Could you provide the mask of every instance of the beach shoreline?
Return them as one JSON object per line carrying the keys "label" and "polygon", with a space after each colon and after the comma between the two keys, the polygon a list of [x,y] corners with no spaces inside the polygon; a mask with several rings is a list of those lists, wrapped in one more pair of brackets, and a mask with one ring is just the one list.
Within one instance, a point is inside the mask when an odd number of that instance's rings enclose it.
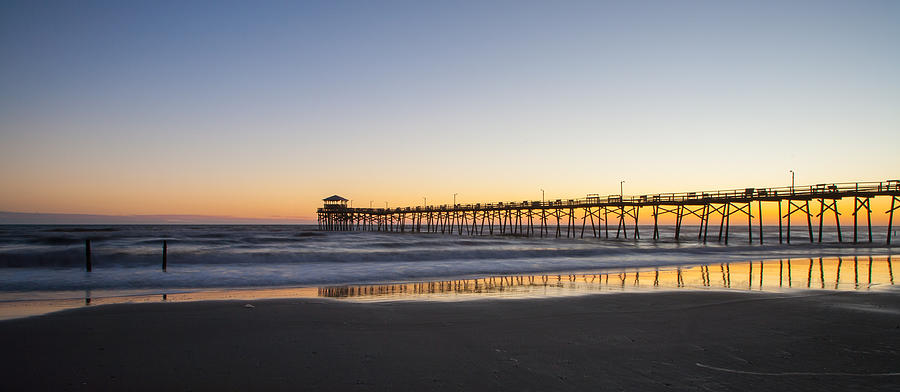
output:
{"label": "beach shoreline", "polygon": [[836,292],[771,293],[712,291],[668,291],[554,298],[449,302],[401,301],[366,303],[313,299],[122,304],[83,308],[16,320],[0,321],[0,344],[5,346],[1,378],[5,390],[382,390],[409,389],[442,390],[845,390],[849,389],[894,390],[900,388],[897,360],[900,356],[900,295],[892,292]]}
{"label": "beach shoreline", "polygon": [[194,288],[119,291],[113,290],[94,290],[54,292],[0,292],[0,320],[34,316],[67,309],[125,303],[184,302],[223,300],[245,300],[327,298],[366,302],[399,301],[462,301],[486,299],[511,299],[563,297],[607,293],[701,290],[746,291],[786,293],[811,290],[866,291],[894,290],[895,284],[891,256],[848,257],[787,259],[774,259],[733,263],[700,264],[636,268],[622,268],[580,273],[527,274],[453,278],[437,280],[342,285],[267,287]]}

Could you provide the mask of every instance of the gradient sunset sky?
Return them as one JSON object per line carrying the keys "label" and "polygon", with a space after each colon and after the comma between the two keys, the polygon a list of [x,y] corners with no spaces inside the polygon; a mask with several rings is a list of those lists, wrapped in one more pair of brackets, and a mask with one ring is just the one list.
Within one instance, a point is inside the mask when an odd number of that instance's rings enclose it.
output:
{"label": "gradient sunset sky", "polygon": [[789,169],[797,172],[797,184],[895,179],[900,170],[900,1],[635,1],[621,2],[433,1],[159,1],[3,1],[0,12],[0,211],[124,215],[223,215],[240,217],[314,220],[322,198],[336,193],[354,201],[354,206],[396,206],[450,203],[455,192],[460,202],[540,199],[542,187],[550,199],[617,193],[622,179],[627,194],[791,185]]}

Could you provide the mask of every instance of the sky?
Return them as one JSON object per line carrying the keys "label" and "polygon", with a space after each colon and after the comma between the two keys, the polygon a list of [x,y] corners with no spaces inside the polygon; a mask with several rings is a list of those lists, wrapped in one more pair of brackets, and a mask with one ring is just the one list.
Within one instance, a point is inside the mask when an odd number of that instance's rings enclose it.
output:
{"label": "sky", "polygon": [[3,1],[0,12],[0,211],[12,213],[167,216],[209,216],[312,222],[322,198],[339,193],[359,206],[451,204],[454,192],[461,203],[540,199],[543,188],[548,199],[583,197],[586,193],[616,194],[623,179],[625,194],[633,194],[790,185],[792,169],[798,184],[888,180],[900,177],[900,3],[893,1],[562,1],[558,2],[498,1],[423,2],[419,1],[135,1]]}

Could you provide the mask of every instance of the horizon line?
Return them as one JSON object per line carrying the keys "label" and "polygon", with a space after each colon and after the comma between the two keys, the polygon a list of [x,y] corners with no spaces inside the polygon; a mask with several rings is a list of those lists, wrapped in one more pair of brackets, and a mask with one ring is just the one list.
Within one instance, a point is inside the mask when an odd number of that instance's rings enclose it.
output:
{"label": "horizon line", "polygon": [[127,215],[107,214],[34,212],[0,211],[0,224],[265,224],[314,224],[315,222],[311,217],[245,217],[226,215],[170,214],[131,214]]}

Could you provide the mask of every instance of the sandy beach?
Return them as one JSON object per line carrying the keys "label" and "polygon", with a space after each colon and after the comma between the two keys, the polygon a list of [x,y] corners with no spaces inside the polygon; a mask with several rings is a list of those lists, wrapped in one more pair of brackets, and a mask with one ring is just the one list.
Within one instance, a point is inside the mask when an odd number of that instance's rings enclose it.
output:
{"label": "sandy beach", "polygon": [[358,303],[319,299],[299,299],[106,305],[0,322],[0,343],[3,347],[2,390],[726,390],[900,390],[900,296],[892,292],[741,293],[722,291],[684,291],[674,292],[605,294],[563,298],[445,302],[406,301],[375,303]]}

